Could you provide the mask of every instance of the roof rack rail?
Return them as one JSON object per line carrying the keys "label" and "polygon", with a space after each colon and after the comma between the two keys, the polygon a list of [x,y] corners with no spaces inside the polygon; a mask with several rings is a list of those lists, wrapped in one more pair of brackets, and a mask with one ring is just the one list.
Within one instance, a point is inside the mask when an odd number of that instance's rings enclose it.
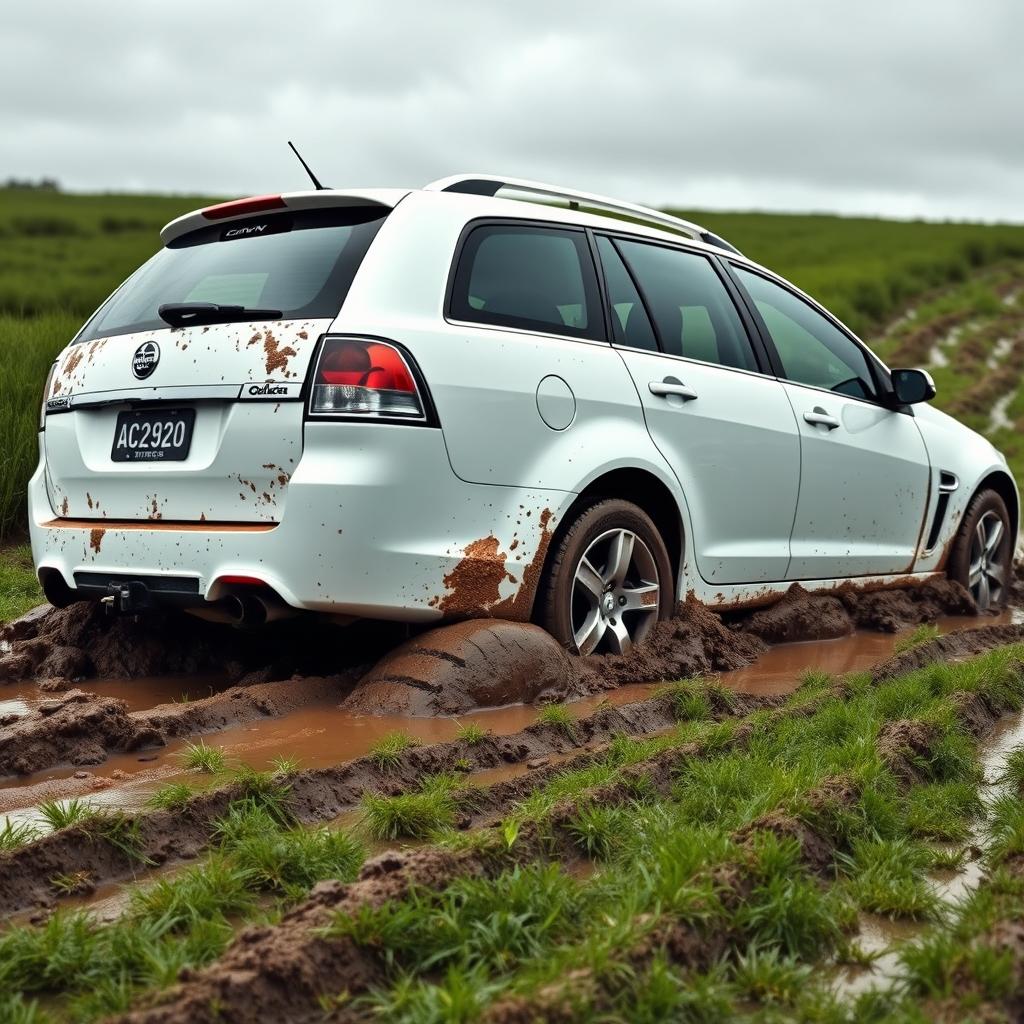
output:
{"label": "roof rack rail", "polygon": [[458,174],[426,184],[423,190],[452,192],[493,197],[503,189],[510,189],[549,198],[566,200],[571,208],[592,207],[626,215],[640,221],[676,232],[733,253],[740,254],[738,249],[725,240],[697,224],[654,209],[612,198],[528,180],[480,174]]}

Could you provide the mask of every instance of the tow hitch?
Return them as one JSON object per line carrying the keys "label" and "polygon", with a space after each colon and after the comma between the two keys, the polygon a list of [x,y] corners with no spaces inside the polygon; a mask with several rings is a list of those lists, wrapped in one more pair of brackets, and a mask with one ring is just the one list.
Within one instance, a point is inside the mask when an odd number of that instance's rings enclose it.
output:
{"label": "tow hitch", "polygon": [[139,612],[153,607],[149,591],[145,584],[138,580],[109,582],[108,587],[108,594],[100,600],[109,614],[120,613],[127,614]]}

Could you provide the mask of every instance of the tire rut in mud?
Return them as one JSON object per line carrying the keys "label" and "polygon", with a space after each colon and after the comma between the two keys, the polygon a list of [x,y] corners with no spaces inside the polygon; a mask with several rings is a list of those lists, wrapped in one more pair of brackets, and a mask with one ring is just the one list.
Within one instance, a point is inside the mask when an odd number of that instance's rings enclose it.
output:
{"label": "tire rut in mud", "polygon": [[[509,736],[486,736],[474,744],[461,740],[411,748],[401,753],[391,766],[382,767],[368,756],[341,765],[299,771],[287,776],[287,807],[302,824],[326,821],[358,807],[364,793],[395,795],[417,789],[425,776],[458,770],[465,761],[476,771],[520,764],[611,742],[617,736],[648,736],[673,727],[677,721],[670,696],[662,696],[618,707],[607,706],[574,721],[572,729],[537,723]],[[128,816],[128,821],[138,826],[138,857],[134,860],[122,851],[97,842],[87,826],[62,829],[0,856],[0,915],[34,907],[51,907],[56,899],[49,882],[55,875],[86,872],[93,885],[133,877],[148,863],[160,865],[195,856],[208,846],[216,819],[224,814],[231,802],[246,795],[244,780],[194,795],[180,810],[139,812]],[[532,783],[529,776],[500,783],[492,796],[482,787],[480,809],[492,815],[507,807],[565,766],[547,764]],[[777,706],[778,698],[737,697],[729,706],[727,714],[744,715],[756,708]]]}
{"label": "tire rut in mud", "polygon": [[[456,853],[429,847],[406,853],[385,853],[367,864],[358,881],[346,887],[326,882],[276,926],[244,930],[220,959],[201,971],[188,972],[177,987],[159,996],[159,1005],[140,1009],[121,1018],[127,1024],[168,1024],[275,1019],[295,1024],[317,1018],[324,993],[345,992],[347,1001],[329,1015],[334,1022],[359,1021],[361,1012],[350,1008],[350,999],[389,982],[385,958],[345,937],[331,937],[322,932],[338,911],[350,914],[401,896],[413,886],[440,891],[458,877],[489,877],[514,864],[563,856],[573,848],[565,828],[584,802],[606,804],[626,801],[636,794],[627,778],[563,801],[546,816],[543,835],[521,830],[512,851],[482,846]],[[731,834],[741,858],[705,869],[727,909],[744,901],[755,883],[742,852],[753,847],[756,836],[767,832],[796,841],[803,865],[826,886],[836,879],[837,856],[847,851],[841,811],[852,809],[862,792],[854,780],[830,776],[801,794],[799,815],[779,809],[768,812]],[[576,971],[529,996],[509,996],[489,1006],[483,1018],[496,1024],[545,1020],[572,1020],[581,995],[601,1010],[605,984],[614,984],[614,971],[604,978]],[[729,950],[730,934],[707,934],[699,923],[667,921],[622,956],[634,971],[650,965],[656,957],[667,956],[673,963],[701,971]],[[970,734],[980,739],[1013,704],[972,691],[950,693],[956,716]],[[699,744],[683,744],[631,766],[630,773],[646,772],[657,789],[665,792],[681,759],[701,755]],[[884,729],[879,751],[908,788],[918,779],[900,770],[909,723],[897,720]],[[922,729],[907,760],[931,754],[936,734]],[[740,726],[731,742],[742,745],[748,736]],[[841,683],[832,692],[842,695]]]}

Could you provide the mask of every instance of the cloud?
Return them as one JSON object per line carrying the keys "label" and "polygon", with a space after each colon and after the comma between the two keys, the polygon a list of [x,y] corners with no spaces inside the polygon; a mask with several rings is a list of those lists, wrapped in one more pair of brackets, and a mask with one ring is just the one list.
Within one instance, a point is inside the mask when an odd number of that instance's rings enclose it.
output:
{"label": "cloud", "polygon": [[1024,219],[1024,134],[1016,130],[1024,76],[1015,48],[1024,31],[1024,7],[1012,0],[845,2],[644,0],[497,4],[451,0],[386,2],[299,0],[277,5],[178,0],[172,5],[105,0],[95,5],[58,1],[7,10],[0,46],[0,176],[56,176],[66,187],[235,194],[303,187],[302,172],[283,143],[293,137],[323,179],[333,184],[416,185],[458,170],[506,173],[694,208],[825,209],[913,216]]}

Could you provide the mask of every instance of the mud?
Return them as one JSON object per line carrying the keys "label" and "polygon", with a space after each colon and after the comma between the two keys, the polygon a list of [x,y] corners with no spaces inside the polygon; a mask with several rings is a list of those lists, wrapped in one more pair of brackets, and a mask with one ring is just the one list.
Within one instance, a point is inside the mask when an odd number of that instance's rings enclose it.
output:
{"label": "mud", "polygon": [[872,670],[872,679],[877,682],[941,661],[949,662],[964,659],[1004,645],[1024,642],[1024,624],[1000,624],[947,633],[887,659]]}
{"label": "mud", "polygon": [[354,664],[368,664],[395,643],[396,628],[385,624],[364,624],[351,634],[338,626],[313,619],[299,619],[278,623],[271,629],[237,630],[181,613],[152,613],[140,616],[109,616],[99,604],[79,603],[64,609],[43,609],[0,629],[0,684],[29,680],[46,681],[44,689],[57,690],[89,678],[134,678],[178,674],[220,673],[232,682],[249,683],[286,679],[295,675],[332,675]]}
{"label": "mud", "polygon": [[131,717],[125,703],[112,698],[97,699],[95,695],[76,689],[56,696],[40,704],[28,714],[0,720],[3,730],[0,736],[0,775],[27,774],[54,764],[90,765],[102,762],[111,751],[130,751],[164,743],[163,737],[150,723]]}
{"label": "mud", "polygon": [[578,670],[566,652],[547,632],[533,625],[512,623],[502,620],[472,620],[431,630],[405,643],[379,661],[341,706],[346,710],[371,714],[451,715],[477,708],[547,699],[561,700],[573,693]]}
{"label": "mud", "polygon": [[[542,767],[528,771],[528,775],[474,793],[466,808],[465,826],[508,809],[519,798],[568,765],[546,762],[552,755],[579,754],[586,764],[593,755],[592,749],[610,742],[617,736],[649,736],[673,727],[677,723],[670,700],[663,696],[621,707],[603,706],[589,716],[575,720],[571,729],[536,723],[508,736],[486,735],[474,744],[460,740],[410,748],[400,754],[393,765],[382,766],[367,756],[343,764],[299,771],[289,776],[288,806],[299,821],[307,824],[332,820],[356,808],[367,791],[394,795],[417,788],[424,777],[465,767],[473,771],[540,762]],[[158,811],[140,812],[130,817],[138,824],[140,861],[130,861],[118,850],[103,850],[80,828],[67,828],[0,856],[0,917],[32,906],[51,906],[55,898],[46,881],[55,875],[87,871],[94,885],[130,877],[141,863],[165,864],[178,859],[196,856],[208,843],[215,819],[224,813],[230,801],[244,795],[243,783],[234,783],[194,795],[185,807],[171,815]],[[741,696],[720,714],[742,715],[778,701]]]}
{"label": "mud", "polygon": [[320,997],[337,997],[342,1018],[349,1018],[348,999],[385,981],[385,966],[372,950],[358,945],[350,938],[324,938],[322,931],[338,913],[353,913],[362,907],[373,908],[403,897],[414,886],[441,889],[454,878],[484,875],[487,864],[482,853],[450,852],[431,848],[404,853],[390,852],[368,861],[356,882],[346,885],[332,881],[320,883],[300,906],[284,916],[277,925],[246,927],[220,959],[202,971],[182,970],[179,985],[160,995],[166,1004],[143,1009],[117,1019],[124,1022],[155,1024],[273,1021],[323,1018],[323,1010],[316,1012]]}
{"label": "mud", "polygon": [[733,670],[752,663],[768,648],[760,638],[727,628],[720,615],[709,610],[691,595],[680,605],[674,618],[656,624],[644,642],[625,655],[601,655],[584,659],[579,667],[581,688],[593,692],[625,685],[660,680],[669,680]]}
{"label": "mud", "polygon": [[915,625],[932,622],[947,615],[977,615],[977,607],[967,591],[956,582],[938,577],[913,588],[892,588],[872,590],[846,584],[827,594],[811,594],[795,583],[776,604],[736,617],[730,617],[730,624],[738,631],[755,635],[770,644],[838,638],[860,629],[891,633]]}

